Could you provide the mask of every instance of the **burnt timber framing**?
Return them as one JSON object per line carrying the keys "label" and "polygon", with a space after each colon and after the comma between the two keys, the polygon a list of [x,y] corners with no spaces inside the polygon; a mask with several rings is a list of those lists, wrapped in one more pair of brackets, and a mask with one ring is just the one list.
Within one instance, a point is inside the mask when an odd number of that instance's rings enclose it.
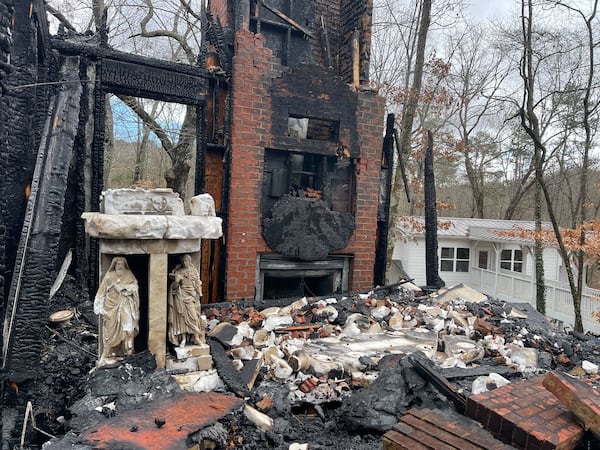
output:
{"label": "burnt timber framing", "polygon": [[[197,110],[196,129],[196,183],[194,189],[196,193],[204,192],[206,159],[205,123],[206,119],[206,98],[204,94],[209,79],[215,78],[201,67],[182,64],[117,51],[101,46],[72,42],[54,38],[51,41],[53,47],[63,55],[74,55],[87,58],[95,62],[96,74],[94,96],[94,127],[92,149],[91,210],[98,211],[100,194],[104,187],[103,182],[104,144],[106,105],[106,94],[110,93],[128,95],[195,106]],[[92,242],[88,261],[88,288],[91,293],[96,289],[99,274],[97,265],[98,253],[97,242]],[[81,235],[78,240],[85,239]]]}

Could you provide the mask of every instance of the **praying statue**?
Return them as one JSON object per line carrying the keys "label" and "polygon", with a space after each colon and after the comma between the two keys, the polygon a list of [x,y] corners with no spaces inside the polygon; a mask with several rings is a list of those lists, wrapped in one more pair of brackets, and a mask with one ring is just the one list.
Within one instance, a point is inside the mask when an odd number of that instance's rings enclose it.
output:
{"label": "praying statue", "polygon": [[139,331],[139,291],[138,282],[129,267],[125,257],[114,257],[108,270],[102,280],[94,300],[94,313],[101,317],[101,327],[102,347],[101,360],[107,358],[134,354],[134,340]]}
{"label": "praying statue", "polygon": [[205,343],[204,330],[200,315],[200,299],[202,295],[202,285],[198,271],[193,264],[190,254],[185,254],[180,257],[180,262],[169,276],[172,280],[168,295],[168,330],[169,340],[174,346],[185,347],[186,343],[199,344]]}

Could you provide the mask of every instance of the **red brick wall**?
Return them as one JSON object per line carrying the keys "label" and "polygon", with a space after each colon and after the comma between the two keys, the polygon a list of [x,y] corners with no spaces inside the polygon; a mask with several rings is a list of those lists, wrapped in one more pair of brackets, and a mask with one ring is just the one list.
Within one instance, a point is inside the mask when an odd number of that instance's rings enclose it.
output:
{"label": "red brick wall", "polygon": [[262,37],[249,31],[241,31],[236,34],[235,55],[233,59],[232,112],[233,123],[231,133],[231,174],[229,190],[230,204],[228,227],[226,282],[225,297],[228,302],[243,299],[252,300],[254,296],[257,252],[269,250],[261,237],[260,210],[260,195],[263,172],[264,150],[269,140],[271,124],[269,89],[272,64],[272,52],[264,47]]}
{"label": "red brick wall", "polygon": [[355,215],[356,229],[348,245],[342,253],[353,253],[354,257],[351,269],[350,290],[360,290],[367,289],[372,286],[375,255],[378,199],[379,191],[382,143],[384,116],[384,99],[373,92],[359,92],[358,108],[356,112],[361,156],[356,169],[356,211]]}

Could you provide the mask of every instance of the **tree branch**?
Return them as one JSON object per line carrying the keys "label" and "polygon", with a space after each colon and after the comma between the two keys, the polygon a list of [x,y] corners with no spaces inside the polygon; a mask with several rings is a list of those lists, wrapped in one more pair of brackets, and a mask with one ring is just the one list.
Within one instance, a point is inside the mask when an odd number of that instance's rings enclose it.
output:
{"label": "tree branch", "polygon": [[143,106],[135,97],[119,94],[115,94],[118,98],[132,110],[144,123],[147,126],[156,134],[163,148],[172,160],[176,157],[173,152],[173,144],[165,132],[162,126],[152,117],[146,112]]}
{"label": "tree branch", "polygon": [[73,32],[77,32],[76,28],[72,25],[68,19],[59,11],[49,4],[45,2],[45,7],[48,12],[53,16],[68,30]]}

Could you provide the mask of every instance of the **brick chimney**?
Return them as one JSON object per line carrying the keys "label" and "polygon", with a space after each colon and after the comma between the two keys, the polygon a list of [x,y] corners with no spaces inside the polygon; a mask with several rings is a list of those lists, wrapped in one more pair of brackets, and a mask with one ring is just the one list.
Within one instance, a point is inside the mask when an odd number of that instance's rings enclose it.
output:
{"label": "brick chimney", "polygon": [[[222,208],[225,218],[224,280],[225,301],[258,300],[273,297],[325,295],[339,291],[367,289],[373,284],[384,111],[384,100],[368,86],[368,62],[372,0],[232,1],[210,1],[211,44],[219,55],[223,69],[222,82],[212,83],[214,103],[209,103],[208,145],[222,143],[225,168]],[[220,204],[217,186],[207,181],[207,189]]]}

